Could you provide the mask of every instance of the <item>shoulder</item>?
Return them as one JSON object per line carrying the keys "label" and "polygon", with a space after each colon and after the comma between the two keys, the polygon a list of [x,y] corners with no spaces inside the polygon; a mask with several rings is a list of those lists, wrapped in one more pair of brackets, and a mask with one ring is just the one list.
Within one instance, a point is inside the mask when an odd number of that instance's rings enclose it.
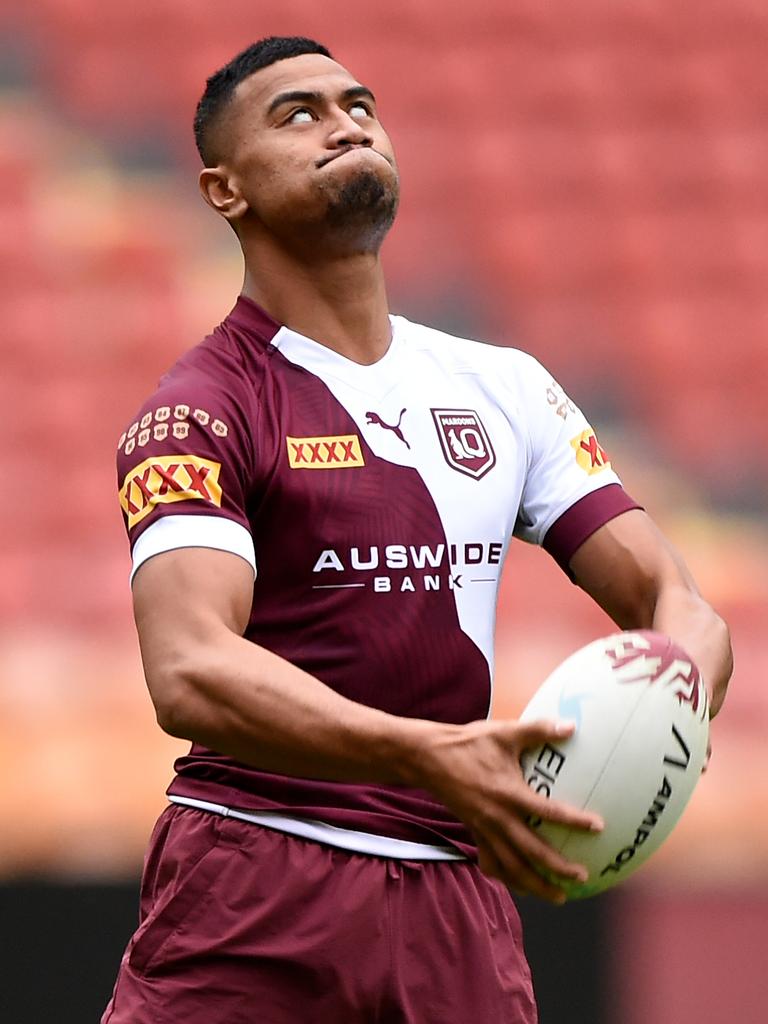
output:
{"label": "shoulder", "polygon": [[526,352],[516,348],[453,335],[439,329],[413,322],[400,315],[392,319],[411,351],[419,351],[450,367],[455,372],[480,375],[501,375],[506,384],[523,386],[540,383],[542,379],[551,377],[535,357]]}
{"label": "shoulder", "polygon": [[198,394],[211,396],[230,403],[248,399],[258,391],[265,373],[266,360],[263,353],[254,352],[243,345],[237,335],[228,330],[226,321],[201,342],[182,355],[172,367],[160,379],[156,393],[164,392],[168,394],[188,389]]}
{"label": "shoulder", "polygon": [[191,451],[202,457],[250,462],[255,423],[258,416],[257,396],[259,376],[253,367],[246,366],[238,346],[219,329],[184,354],[163,376],[126,425],[118,441],[117,463],[121,475],[130,469],[138,459]]}
{"label": "shoulder", "polygon": [[525,438],[532,459],[536,450],[548,449],[554,443],[565,443],[567,450],[574,438],[591,430],[589,423],[552,374],[535,356],[518,348],[492,344],[456,336],[397,317],[408,347],[421,352],[445,373],[471,379],[474,393],[481,392],[484,400],[498,407],[510,421],[514,421]]}
{"label": "shoulder", "polygon": [[134,446],[146,444],[151,433],[155,440],[163,440],[170,434],[180,441],[188,435],[191,424],[208,431],[220,438],[227,437],[232,430],[244,430],[253,415],[254,405],[264,372],[259,360],[247,361],[241,347],[221,326],[183,355],[163,375],[132,417],[118,443],[118,448],[133,447],[127,443],[134,438]]}

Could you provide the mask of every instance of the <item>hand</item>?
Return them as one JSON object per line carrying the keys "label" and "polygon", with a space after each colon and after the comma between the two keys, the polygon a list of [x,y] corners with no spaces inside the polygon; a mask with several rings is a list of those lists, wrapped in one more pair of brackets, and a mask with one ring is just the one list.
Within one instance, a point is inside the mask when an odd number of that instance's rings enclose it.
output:
{"label": "hand", "polygon": [[574,724],[544,721],[521,723],[515,720],[477,721],[464,726],[444,727],[421,752],[421,783],[437,795],[469,828],[477,843],[480,869],[486,874],[498,879],[517,893],[532,894],[555,903],[563,903],[566,895],[562,888],[546,880],[533,867],[538,864],[552,874],[584,882],[588,874],[584,866],[569,861],[532,830],[526,823],[530,815],[588,831],[600,831],[604,825],[599,817],[536,794],[525,782],[520,762],[523,750],[566,739],[574,730]]}

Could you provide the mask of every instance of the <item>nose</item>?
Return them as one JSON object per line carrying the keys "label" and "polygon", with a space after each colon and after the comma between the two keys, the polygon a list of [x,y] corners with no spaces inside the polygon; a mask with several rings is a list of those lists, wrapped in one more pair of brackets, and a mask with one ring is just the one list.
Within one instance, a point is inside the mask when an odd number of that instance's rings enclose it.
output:
{"label": "nose", "polygon": [[345,146],[358,146],[371,147],[373,143],[373,137],[364,124],[352,117],[346,110],[338,109],[336,121],[328,140],[329,148],[337,148]]}

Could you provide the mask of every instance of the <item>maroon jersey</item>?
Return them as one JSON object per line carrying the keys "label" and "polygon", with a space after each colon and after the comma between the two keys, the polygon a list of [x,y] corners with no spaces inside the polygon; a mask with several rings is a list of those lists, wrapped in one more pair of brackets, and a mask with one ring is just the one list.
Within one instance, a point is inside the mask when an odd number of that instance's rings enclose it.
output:
{"label": "maroon jersey", "polygon": [[[242,297],[225,322],[172,368],[120,440],[118,459],[120,498],[132,546],[134,573],[147,558],[177,547],[202,546],[232,551],[250,562],[255,574],[252,609],[245,636],[308,672],[345,697],[396,715],[460,724],[489,715],[495,605],[503,558],[513,536],[549,547],[564,565],[583,539],[609,519],[635,505],[623,491],[589,424],[541,366],[524,353],[454,338],[394,316],[392,346],[373,366],[361,366],[277,323],[249,300]],[[169,795],[423,844],[449,845],[471,855],[474,848],[466,828],[429,793],[406,787],[336,783],[263,772],[196,744],[178,762]]]}

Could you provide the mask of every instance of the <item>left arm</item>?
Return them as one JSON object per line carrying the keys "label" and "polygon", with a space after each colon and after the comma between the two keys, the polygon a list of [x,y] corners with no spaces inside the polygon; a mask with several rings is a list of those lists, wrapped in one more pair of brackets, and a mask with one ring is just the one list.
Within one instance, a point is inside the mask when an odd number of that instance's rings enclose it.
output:
{"label": "left arm", "polygon": [[580,546],[570,560],[570,568],[578,585],[599,604],[621,629],[652,629],[670,636],[686,650],[697,665],[709,694],[711,718],[717,713],[722,705],[733,666],[729,630],[725,623],[702,597],[683,559],[646,513],[636,509],[621,514],[601,527]]}

